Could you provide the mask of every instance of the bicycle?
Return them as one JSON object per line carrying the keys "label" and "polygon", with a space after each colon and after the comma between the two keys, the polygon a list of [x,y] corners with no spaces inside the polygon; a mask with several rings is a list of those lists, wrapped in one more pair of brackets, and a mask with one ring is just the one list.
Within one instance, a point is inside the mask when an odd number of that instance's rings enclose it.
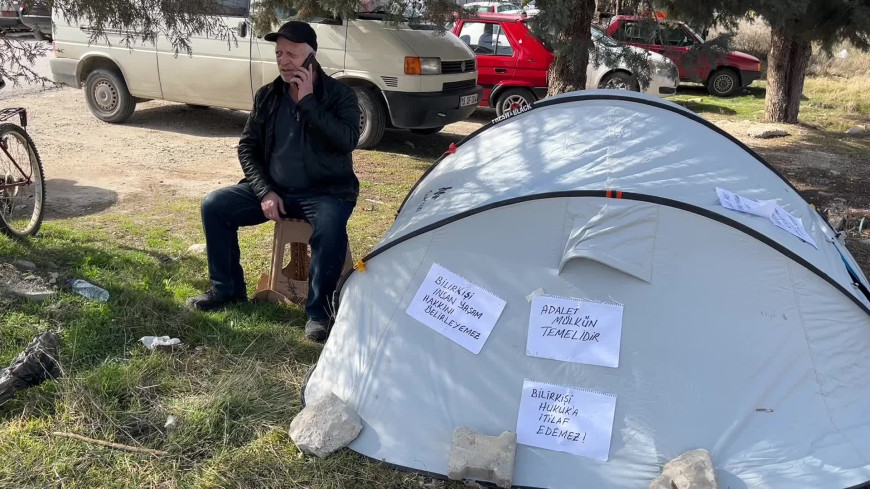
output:
{"label": "bicycle", "polygon": [[[38,232],[43,218],[45,191],[42,163],[34,143],[26,129],[28,120],[26,108],[6,108],[0,110],[0,177],[0,232],[16,238],[21,238],[34,235]],[[6,122],[17,115],[20,123]],[[0,82],[0,90],[6,84]]]}

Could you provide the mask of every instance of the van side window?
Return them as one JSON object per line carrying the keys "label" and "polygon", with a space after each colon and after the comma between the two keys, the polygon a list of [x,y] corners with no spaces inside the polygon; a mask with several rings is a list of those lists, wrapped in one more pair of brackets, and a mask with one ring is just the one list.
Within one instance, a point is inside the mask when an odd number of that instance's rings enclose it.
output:
{"label": "van side window", "polygon": [[513,50],[506,35],[498,24],[477,22],[465,22],[462,27],[459,37],[464,42],[473,50],[475,54],[488,55],[509,56],[513,56]]}

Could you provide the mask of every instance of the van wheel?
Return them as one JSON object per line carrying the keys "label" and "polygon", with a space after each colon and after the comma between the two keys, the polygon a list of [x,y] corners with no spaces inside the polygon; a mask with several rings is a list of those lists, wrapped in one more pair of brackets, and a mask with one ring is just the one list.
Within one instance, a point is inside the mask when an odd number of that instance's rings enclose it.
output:
{"label": "van wheel", "polygon": [[119,123],[128,119],[135,110],[136,102],[134,98],[130,93],[121,75],[111,70],[101,68],[95,70],[89,74],[85,82],[86,98],[89,108],[96,117],[106,122],[113,123]]}
{"label": "van wheel", "polygon": [[536,99],[530,91],[519,88],[510,88],[498,95],[498,100],[495,105],[497,116],[501,116],[506,113],[532,105]]}
{"label": "van wheel", "polygon": [[612,72],[603,78],[599,84],[599,88],[603,89],[626,90],[639,92],[640,90],[637,82],[632,75],[624,72]]}
{"label": "van wheel", "polygon": [[710,94],[721,97],[728,97],[736,93],[740,86],[740,82],[736,73],[732,70],[725,67],[714,72],[709,78],[707,82],[707,89]]}
{"label": "van wheel", "polygon": [[372,147],[379,143],[383,136],[385,128],[385,112],[383,107],[375,97],[372,91],[366,89],[361,87],[352,87],[357,97],[359,107],[361,112],[360,116],[359,129],[360,135],[357,148],[362,149],[367,149]]}
{"label": "van wheel", "polygon": [[413,133],[423,135],[428,135],[435,134],[443,130],[444,126],[438,126],[440,127],[428,128],[421,128],[409,129]]}

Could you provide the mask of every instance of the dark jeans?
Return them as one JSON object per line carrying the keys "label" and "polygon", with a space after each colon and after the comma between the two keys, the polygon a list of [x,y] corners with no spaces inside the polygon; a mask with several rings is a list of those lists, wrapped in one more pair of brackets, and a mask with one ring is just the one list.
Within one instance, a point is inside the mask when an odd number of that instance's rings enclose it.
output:
{"label": "dark jeans", "polygon": [[[332,298],[342,271],[347,251],[346,225],[355,204],[327,195],[300,193],[282,196],[287,217],[307,220],[312,226],[313,233],[310,241],[311,253],[309,280],[309,291],[305,311],[311,320],[327,320],[331,315]],[[201,211],[206,241],[209,272],[213,288],[223,294],[244,297],[246,290],[243,271],[240,262],[240,252],[238,240],[238,227],[258,225],[267,221],[261,208],[260,200],[246,182],[217,190],[205,196]]]}

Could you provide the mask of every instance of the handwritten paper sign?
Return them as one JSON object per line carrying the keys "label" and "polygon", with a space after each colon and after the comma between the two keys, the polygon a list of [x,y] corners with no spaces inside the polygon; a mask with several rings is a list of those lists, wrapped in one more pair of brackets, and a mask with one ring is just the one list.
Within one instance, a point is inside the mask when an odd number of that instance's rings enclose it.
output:
{"label": "handwritten paper sign", "polygon": [[780,206],[771,201],[765,202],[759,202],[738,195],[726,190],[717,187],[716,191],[722,206],[729,209],[751,214],[769,219],[773,224],[790,233],[802,240],[810,244],[818,250],[818,246],[806,231],[801,221],[797,218],[793,216]]}
{"label": "handwritten paper sign", "polygon": [[810,244],[817,249],[819,248],[814,241],[805,230],[801,221],[777,205],[770,218],[773,224],[796,236],[800,239]]}
{"label": "handwritten paper sign", "polygon": [[530,312],[527,346],[527,355],[537,357],[609,367],[618,367],[622,328],[623,306],[548,296],[538,296],[533,299]]}
{"label": "handwritten paper sign", "polygon": [[608,458],[615,411],[616,397],[610,394],[599,393],[571,387],[553,385],[524,379],[522,396],[517,424],[517,442],[521,444],[583,456],[606,462]]}
{"label": "handwritten paper sign", "polygon": [[411,303],[406,310],[407,314],[460,345],[475,354],[480,352],[505,306],[505,301],[437,264],[433,264]]}

